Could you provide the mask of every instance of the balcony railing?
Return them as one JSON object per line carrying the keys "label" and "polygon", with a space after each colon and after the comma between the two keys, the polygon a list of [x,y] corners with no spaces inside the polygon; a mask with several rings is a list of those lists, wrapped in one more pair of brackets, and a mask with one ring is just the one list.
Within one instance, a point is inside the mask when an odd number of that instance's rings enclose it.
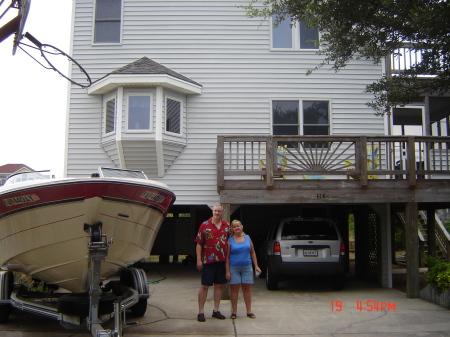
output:
{"label": "balcony railing", "polygon": [[[397,48],[390,56],[385,59],[386,63],[386,73],[390,76],[399,74],[403,73],[408,70],[422,62],[424,53],[427,51],[425,50],[417,49],[413,43],[406,43],[401,47]],[[420,76],[425,77],[435,76],[435,74],[429,74],[425,73]],[[444,60],[441,57],[440,61],[444,64]]]}
{"label": "balcony railing", "polygon": [[417,179],[450,179],[450,137],[403,136],[246,136],[218,136],[217,154],[218,168],[218,188],[224,187],[224,181],[230,179],[262,179],[266,181],[268,186],[273,186],[274,179],[348,179],[359,180],[362,186],[368,185],[370,179],[401,179],[408,180],[411,187],[415,186]]}

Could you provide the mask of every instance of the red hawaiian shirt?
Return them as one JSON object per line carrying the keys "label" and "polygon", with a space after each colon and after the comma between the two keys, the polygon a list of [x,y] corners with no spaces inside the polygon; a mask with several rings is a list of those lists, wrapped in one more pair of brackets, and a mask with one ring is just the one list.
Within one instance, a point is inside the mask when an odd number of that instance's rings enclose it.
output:
{"label": "red hawaiian shirt", "polygon": [[226,262],[227,248],[227,241],[230,235],[231,230],[229,225],[226,221],[222,220],[222,224],[220,229],[217,229],[211,218],[200,225],[198,233],[195,242],[202,245],[202,262],[205,264],[222,261],[222,262]]}

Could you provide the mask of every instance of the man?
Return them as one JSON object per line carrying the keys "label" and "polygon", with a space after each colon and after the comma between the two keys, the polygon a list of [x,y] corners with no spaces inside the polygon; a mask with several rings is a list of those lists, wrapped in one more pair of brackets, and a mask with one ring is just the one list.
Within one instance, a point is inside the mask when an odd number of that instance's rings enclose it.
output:
{"label": "man", "polygon": [[214,285],[214,308],[212,317],[219,319],[225,319],[225,316],[220,313],[219,307],[223,289],[223,285],[227,283],[225,265],[227,253],[227,242],[230,235],[230,226],[226,221],[222,220],[223,208],[220,204],[213,207],[213,216],[209,219],[201,224],[196,239],[197,269],[202,272],[201,286],[198,295],[198,299],[199,313],[197,317],[199,322],[205,322],[204,307],[208,292],[210,286]]}

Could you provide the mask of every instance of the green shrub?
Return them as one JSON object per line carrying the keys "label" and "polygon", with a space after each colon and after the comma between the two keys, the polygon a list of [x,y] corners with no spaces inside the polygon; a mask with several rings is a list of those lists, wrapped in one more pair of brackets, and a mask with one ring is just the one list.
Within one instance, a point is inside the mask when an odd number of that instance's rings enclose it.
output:
{"label": "green shrub", "polygon": [[445,261],[434,256],[428,256],[425,258],[425,262],[428,266],[428,271],[426,275],[426,280],[427,284],[432,284],[438,288],[442,292],[450,288],[450,263],[446,262]]}
{"label": "green shrub", "polygon": [[450,289],[450,268],[448,269],[443,271],[438,274],[436,278],[436,282],[437,286],[441,291],[446,291],[444,290]]}

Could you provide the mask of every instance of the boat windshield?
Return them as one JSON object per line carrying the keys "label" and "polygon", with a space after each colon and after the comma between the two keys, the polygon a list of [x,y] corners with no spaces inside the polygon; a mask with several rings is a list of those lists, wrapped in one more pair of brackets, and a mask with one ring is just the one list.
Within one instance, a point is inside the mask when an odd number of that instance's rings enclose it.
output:
{"label": "boat windshield", "polygon": [[17,173],[8,177],[7,182],[6,180],[5,185],[13,184],[21,182],[30,181],[40,180],[45,179],[49,179],[52,177],[50,173],[50,171],[34,171],[30,172],[23,172]]}
{"label": "boat windshield", "polygon": [[122,169],[108,168],[101,167],[100,166],[99,171],[101,177],[105,177],[126,178],[132,178],[147,179],[147,178],[143,171]]}

